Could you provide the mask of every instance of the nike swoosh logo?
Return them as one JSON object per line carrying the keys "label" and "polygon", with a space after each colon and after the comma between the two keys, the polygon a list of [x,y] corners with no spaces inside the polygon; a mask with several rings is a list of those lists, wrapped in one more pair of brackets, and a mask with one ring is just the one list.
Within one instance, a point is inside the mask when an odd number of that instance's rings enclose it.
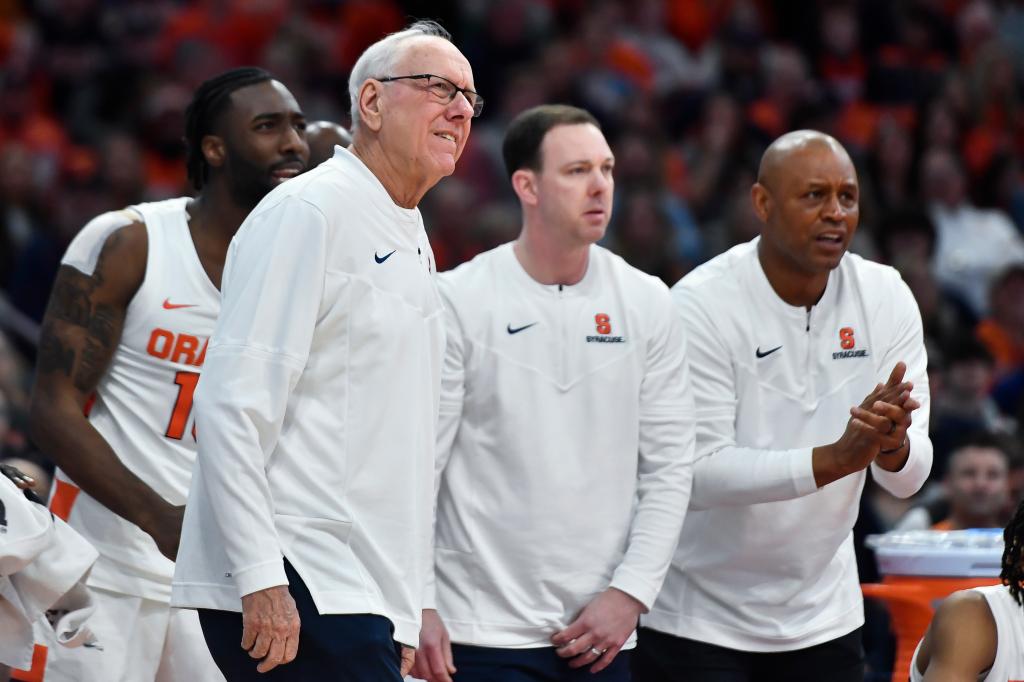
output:
{"label": "nike swoosh logo", "polygon": [[539,323],[532,323],[521,327],[513,328],[510,323],[507,327],[508,334],[513,335],[518,333],[538,324]]}
{"label": "nike swoosh logo", "polygon": [[196,307],[197,304],[175,304],[170,302],[169,298],[166,298],[164,302],[162,307],[167,310],[172,310],[184,308]]}
{"label": "nike swoosh logo", "polygon": [[766,351],[762,352],[759,347],[756,349],[755,354],[758,359],[763,358],[780,349],[781,349],[781,345]]}
{"label": "nike swoosh logo", "polygon": [[376,263],[380,264],[383,263],[391,256],[397,251],[393,249],[393,251],[387,254],[382,257],[375,252],[374,256]]}

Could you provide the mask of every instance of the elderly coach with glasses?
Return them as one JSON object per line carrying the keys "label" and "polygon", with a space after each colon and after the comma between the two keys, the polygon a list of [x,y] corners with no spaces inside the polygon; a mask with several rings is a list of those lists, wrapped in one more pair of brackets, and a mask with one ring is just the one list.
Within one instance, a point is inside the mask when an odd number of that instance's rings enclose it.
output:
{"label": "elderly coach with glasses", "polygon": [[228,680],[400,680],[411,664],[418,633],[432,527],[433,457],[444,336],[441,304],[436,290],[434,261],[417,205],[426,192],[454,169],[483,101],[474,91],[472,68],[438,23],[419,22],[370,46],[355,65],[350,79],[353,143],[320,166],[272,191],[249,215],[231,245],[224,275],[222,314],[210,343],[195,403],[199,450],[186,512],[173,589],[173,604],[198,609],[209,649]]}

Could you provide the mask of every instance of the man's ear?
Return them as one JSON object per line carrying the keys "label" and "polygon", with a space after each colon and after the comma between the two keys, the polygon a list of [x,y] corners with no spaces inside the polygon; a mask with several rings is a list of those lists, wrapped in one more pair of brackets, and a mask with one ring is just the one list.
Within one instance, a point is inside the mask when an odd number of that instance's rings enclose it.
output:
{"label": "man's ear", "polygon": [[383,108],[381,96],[381,83],[374,79],[366,79],[359,90],[359,114],[361,118],[361,125],[374,132],[378,132],[382,125]]}
{"label": "man's ear", "polygon": [[538,203],[537,188],[537,173],[529,169],[519,169],[513,173],[511,179],[513,188],[519,199],[522,204],[534,206]]}
{"label": "man's ear", "polygon": [[768,188],[758,182],[753,185],[751,189],[751,199],[755,213],[762,222],[767,222],[773,200]]}
{"label": "man's ear", "polygon": [[226,156],[226,146],[224,140],[219,136],[210,134],[203,137],[200,144],[201,151],[206,162],[210,167],[219,168],[224,164]]}

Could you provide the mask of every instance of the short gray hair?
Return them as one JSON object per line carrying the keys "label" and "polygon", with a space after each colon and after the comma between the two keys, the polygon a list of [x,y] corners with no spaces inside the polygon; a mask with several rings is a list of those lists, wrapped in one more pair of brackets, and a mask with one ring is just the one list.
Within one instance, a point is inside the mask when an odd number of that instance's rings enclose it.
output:
{"label": "short gray hair", "polygon": [[401,31],[390,34],[368,47],[357,60],[351,72],[348,86],[351,105],[351,129],[354,133],[361,124],[359,109],[359,92],[364,82],[368,79],[394,75],[390,72],[400,54],[399,45],[407,39],[424,36],[441,38],[451,42],[451,34],[435,20],[418,20]]}

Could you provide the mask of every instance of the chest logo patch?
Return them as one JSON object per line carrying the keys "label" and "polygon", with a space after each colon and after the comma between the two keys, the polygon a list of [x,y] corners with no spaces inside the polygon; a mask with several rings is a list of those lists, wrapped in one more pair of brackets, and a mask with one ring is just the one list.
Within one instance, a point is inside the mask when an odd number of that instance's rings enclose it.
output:
{"label": "chest logo patch", "polygon": [[851,327],[842,327],[838,332],[841,350],[832,353],[832,360],[863,357],[868,357],[868,351],[865,349],[856,349],[855,330]]}
{"label": "chest logo patch", "polygon": [[507,324],[507,334],[512,335],[517,334],[539,323],[535,322],[519,327],[513,328],[511,324]]}
{"label": "chest logo patch", "polygon": [[759,346],[755,351],[755,354],[758,359],[763,358],[781,349],[782,345],[778,346],[765,351],[761,351]]}
{"label": "chest logo patch", "polygon": [[624,337],[612,335],[612,325],[609,315],[602,313],[597,313],[594,317],[596,335],[590,335],[586,336],[586,343],[625,343]]}
{"label": "chest logo patch", "polygon": [[377,264],[382,264],[396,252],[394,249],[393,251],[383,256],[379,256],[375,251],[374,257]]}

